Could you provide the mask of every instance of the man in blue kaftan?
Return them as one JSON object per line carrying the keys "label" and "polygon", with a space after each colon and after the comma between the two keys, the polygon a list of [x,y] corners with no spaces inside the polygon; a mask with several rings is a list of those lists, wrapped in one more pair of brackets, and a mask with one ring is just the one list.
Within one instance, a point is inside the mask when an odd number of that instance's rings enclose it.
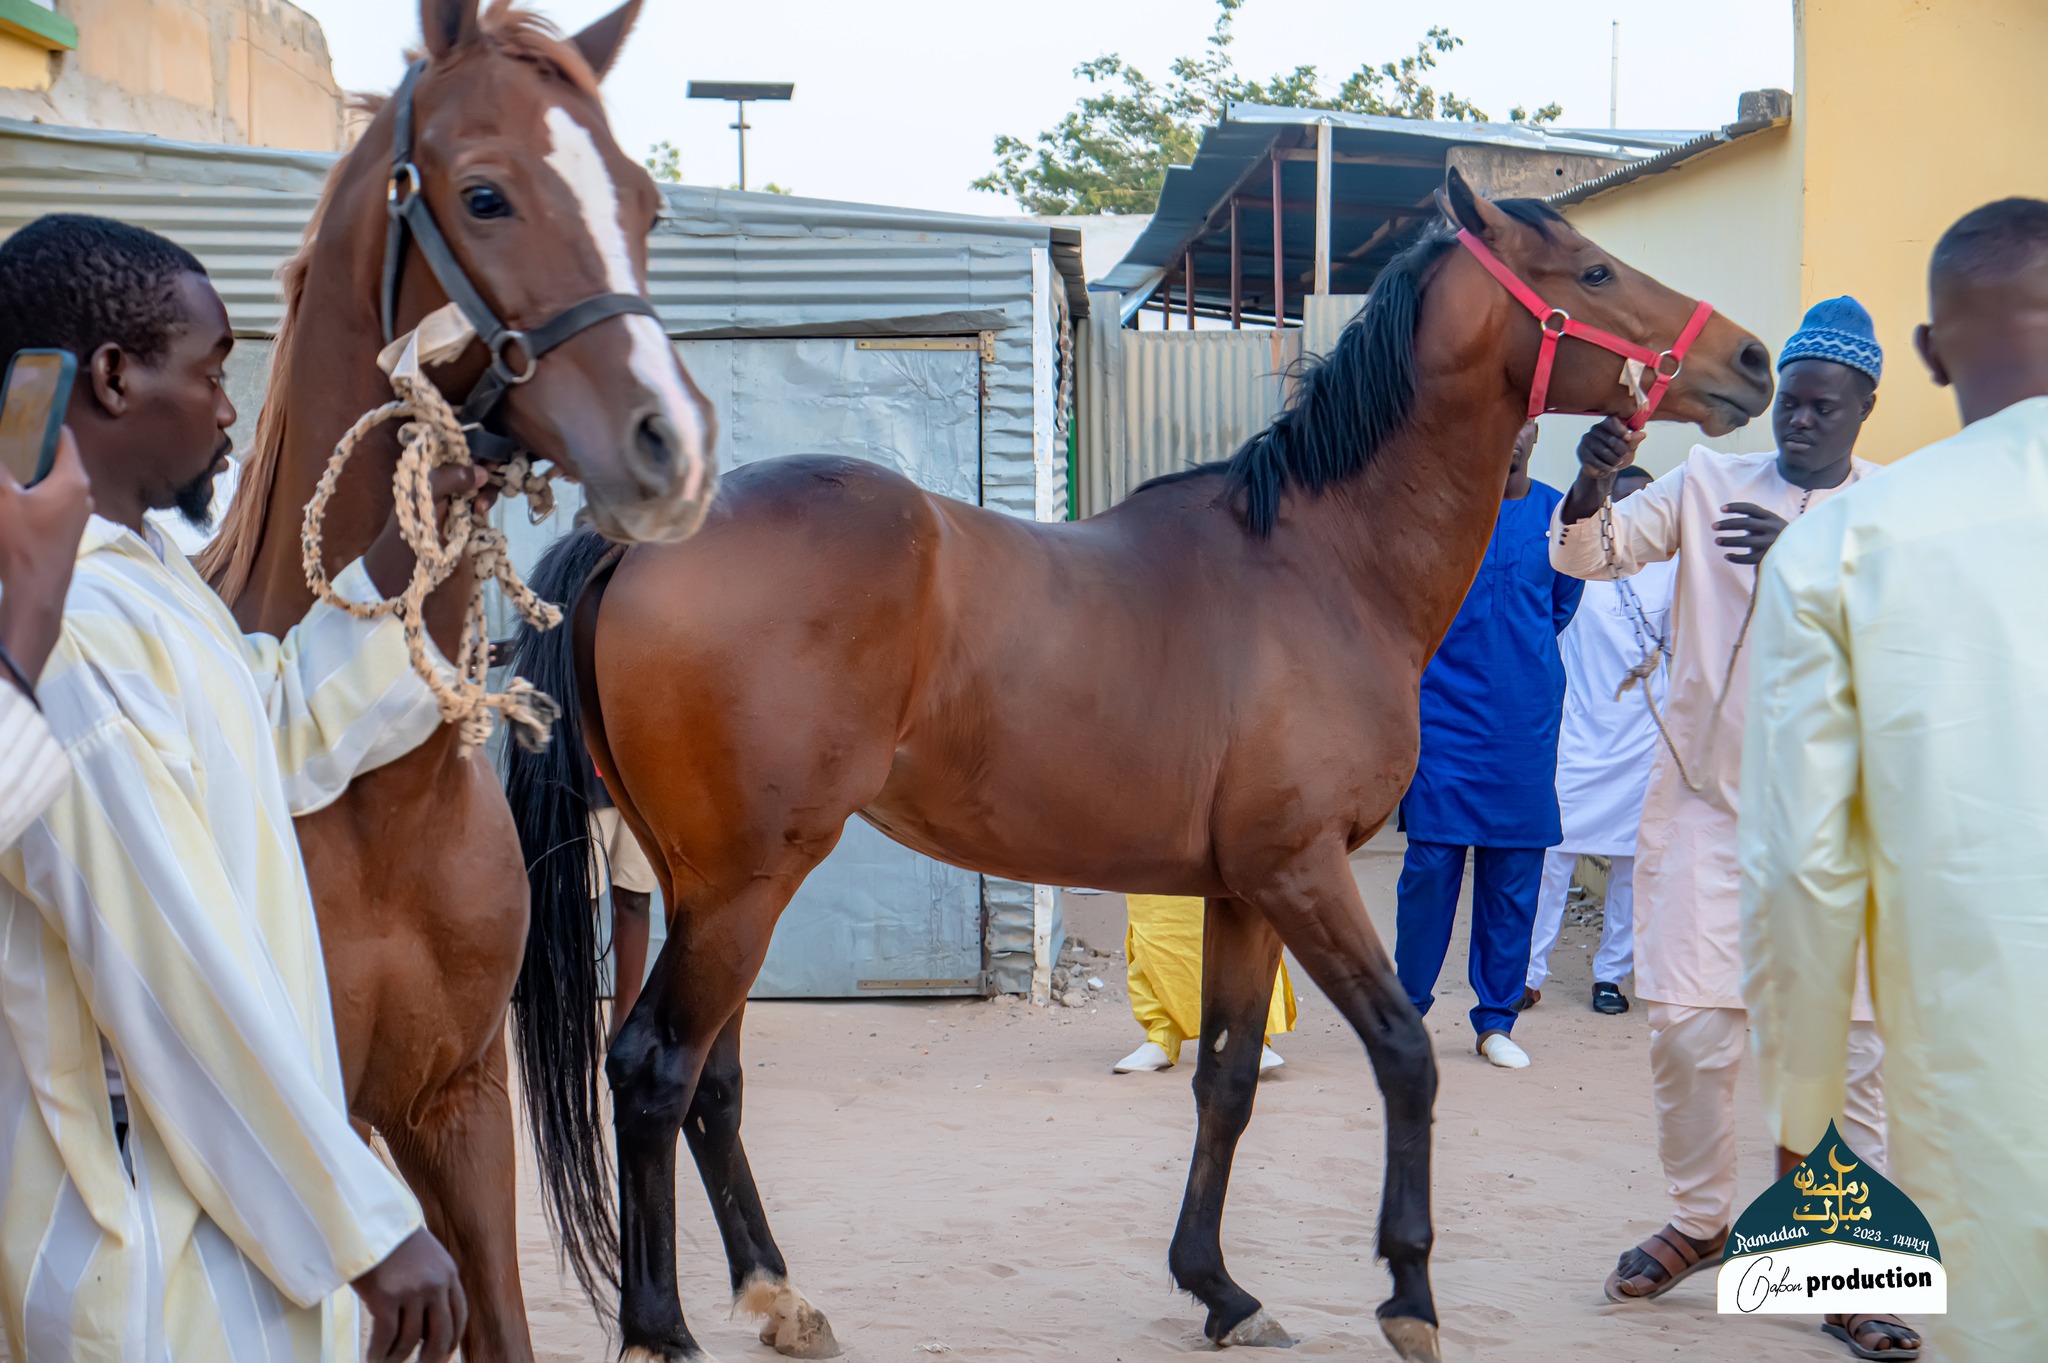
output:
{"label": "man in blue kaftan", "polygon": [[1545,850],[1563,837],[1555,788],[1556,757],[1565,679],[1557,638],[1575,612],[1584,584],[1550,567],[1547,532],[1560,492],[1531,478],[1526,468],[1537,430],[1532,421],[1519,434],[1499,519],[1479,574],[1421,682],[1421,742],[1417,770],[1399,811],[1409,844],[1399,885],[1395,961],[1400,979],[1418,1010],[1427,1013],[1448,948],[1468,849],[1475,865],[1469,977],[1478,999],[1470,1014],[1480,1054],[1503,1068],[1523,1068],[1530,1060],[1509,1036],[1523,991]]}

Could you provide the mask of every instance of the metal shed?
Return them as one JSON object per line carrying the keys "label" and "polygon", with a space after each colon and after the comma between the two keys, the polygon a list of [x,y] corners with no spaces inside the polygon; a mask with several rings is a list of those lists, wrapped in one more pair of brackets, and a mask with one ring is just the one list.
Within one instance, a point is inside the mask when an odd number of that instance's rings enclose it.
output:
{"label": "metal shed", "polygon": [[[720,413],[720,458],[728,466],[788,453],[843,452],[889,464],[931,489],[1028,519],[1065,519],[1074,324],[1088,310],[1076,233],[1045,225],[667,185],[668,206],[650,246],[650,292],[685,364]],[[245,445],[263,394],[270,344],[282,314],[274,274],[301,241],[332,156],[205,145],[0,120],[0,236],[55,210],[99,213],[158,230],[194,251],[214,276],[240,337],[229,385],[244,418],[237,445]],[[974,875],[910,853],[857,821],[786,912],[755,993],[775,997],[1045,990],[1061,935],[1056,890]],[[522,568],[571,523],[581,495],[568,488],[556,515],[535,526],[515,506],[505,521]]]}

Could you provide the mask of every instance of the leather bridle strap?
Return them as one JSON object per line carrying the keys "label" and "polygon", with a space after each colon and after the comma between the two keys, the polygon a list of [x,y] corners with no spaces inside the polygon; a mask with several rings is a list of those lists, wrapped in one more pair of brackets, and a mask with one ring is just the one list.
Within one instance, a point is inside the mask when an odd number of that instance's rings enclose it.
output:
{"label": "leather bridle strap", "polygon": [[[1675,378],[1680,374],[1686,353],[1701,334],[1714,309],[1707,301],[1700,301],[1671,347],[1661,353],[1570,317],[1563,309],[1551,307],[1468,230],[1459,230],[1458,241],[1502,286],[1538,320],[1541,336],[1527,412],[1531,419],[1555,410],[1548,405],[1548,391],[1559,341],[1567,336],[1584,341],[1641,364],[1654,375],[1654,382],[1640,398],[1638,409],[1628,422],[1630,430],[1642,430]],[[1583,412],[1574,414],[1594,415],[1598,412]]]}
{"label": "leather bridle strap", "polygon": [[439,285],[465,316],[489,352],[491,363],[459,410],[460,420],[471,429],[471,444],[480,458],[505,458],[516,448],[508,441],[479,430],[510,389],[531,380],[542,357],[582,331],[614,317],[629,315],[659,317],[650,301],[636,294],[608,293],[583,300],[537,327],[525,331],[507,326],[485,300],[457,260],[425,199],[419,170],[413,162],[413,96],[426,64],[423,60],[410,67],[394,98],[394,141],[388,192],[389,224],[382,282],[382,324],[387,344],[397,336],[397,312],[408,238],[417,246]]}

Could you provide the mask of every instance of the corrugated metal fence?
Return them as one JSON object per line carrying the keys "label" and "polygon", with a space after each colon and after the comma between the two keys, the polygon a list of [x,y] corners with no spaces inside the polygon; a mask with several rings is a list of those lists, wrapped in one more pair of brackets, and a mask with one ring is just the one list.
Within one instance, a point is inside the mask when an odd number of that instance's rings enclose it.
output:
{"label": "corrugated metal fence", "polygon": [[1080,513],[1085,516],[1107,509],[1148,479],[1228,456],[1272,419],[1286,398],[1287,376],[1301,359],[1325,354],[1364,299],[1353,296],[1310,297],[1306,326],[1277,333],[1269,329],[1140,332],[1121,328],[1114,307],[1094,307],[1082,330],[1079,361],[1077,470]]}

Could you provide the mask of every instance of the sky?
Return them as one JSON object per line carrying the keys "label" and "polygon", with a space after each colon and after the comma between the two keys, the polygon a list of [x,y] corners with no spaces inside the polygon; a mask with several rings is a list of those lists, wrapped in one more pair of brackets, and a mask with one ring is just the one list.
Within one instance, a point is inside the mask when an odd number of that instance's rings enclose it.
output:
{"label": "sky", "polygon": [[[1216,14],[1208,0],[1034,0],[1030,5],[940,0],[647,0],[640,24],[605,88],[616,137],[637,156],[663,138],[679,146],[686,181],[730,185],[737,174],[731,105],[683,98],[687,79],[795,82],[792,103],[749,105],[749,184],[771,181],[807,196],[970,213],[1016,213],[1013,201],[968,187],[993,165],[992,142],[1002,132],[1029,138],[1055,123],[1086,88],[1071,72],[1080,62],[1114,51],[1157,81],[1176,56],[1199,53]],[[1622,127],[1706,129],[1732,120],[1741,91],[1793,85],[1793,0],[1723,0],[1706,22],[1697,6],[1625,6],[1614,0],[1431,0],[1422,4],[1363,0],[1248,0],[1237,21],[1233,54],[1241,72],[1262,78],[1300,64],[1316,65],[1331,90],[1361,63],[1377,64],[1410,51],[1430,25],[1445,25],[1467,45],[1442,60],[1434,81],[1501,117],[1514,105],[1563,104],[1562,125],[1600,127],[1608,124],[1611,21],[1621,19],[1618,115]],[[338,81],[345,90],[389,90],[403,73],[402,48],[418,41],[418,0],[295,0],[324,24]],[[527,0],[572,32],[613,8],[613,0]]]}

